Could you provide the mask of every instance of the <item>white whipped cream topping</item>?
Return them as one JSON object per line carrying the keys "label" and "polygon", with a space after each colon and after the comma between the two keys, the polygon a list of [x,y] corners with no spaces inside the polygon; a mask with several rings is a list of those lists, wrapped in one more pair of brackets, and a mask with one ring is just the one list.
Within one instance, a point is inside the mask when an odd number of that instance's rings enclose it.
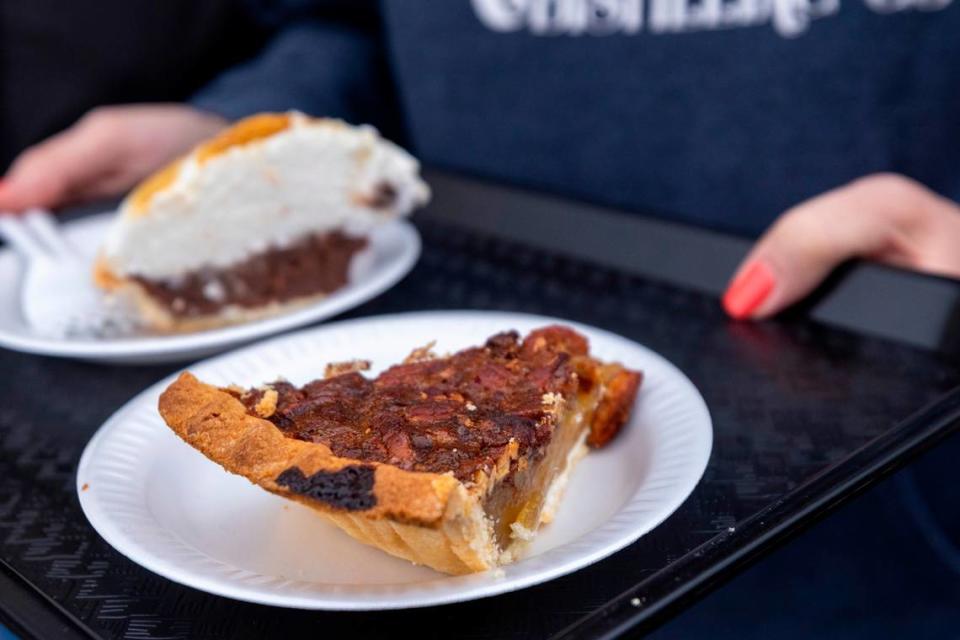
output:
{"label": "white whipped cream topping", "polygon": [[[429,189],[419,176],[419,163],[403,149],[381,138],[371,126],[352,127],[336,121],[310,119],[296,113],[291,127],[274,135],[232,148],[198,166],[195,154],[186,159],[174,183],[154,195],[146,212],[133,212],[126,201],[104,244],[103,257],[118,276],[135,275],[156,279],[171,279],[203,267],[226,268],[268,248],[287,246],[305,235],[340,229],[359,234],[389,217],[406,215],[429,199]],[[368,206],[378,188],[386,183],[397,195],[389,207],[377,209]]]}

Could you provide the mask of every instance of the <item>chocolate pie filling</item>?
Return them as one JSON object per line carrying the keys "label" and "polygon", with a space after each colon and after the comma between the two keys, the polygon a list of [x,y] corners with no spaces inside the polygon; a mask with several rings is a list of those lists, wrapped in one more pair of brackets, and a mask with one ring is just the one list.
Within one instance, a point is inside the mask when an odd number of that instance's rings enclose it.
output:
{"label": "chocolate pie filling", "polygon": [[139,277],[133,278],[145,288],[150,296],[178,317],[190,317],[212,314],[229,305],[251,308],[334,291],[346,284],[351,258],[368,245],[367,240],[336,232],[313,235],[287,247],[271,249],[226,269],[203,269],[174,280],[156,280]]}

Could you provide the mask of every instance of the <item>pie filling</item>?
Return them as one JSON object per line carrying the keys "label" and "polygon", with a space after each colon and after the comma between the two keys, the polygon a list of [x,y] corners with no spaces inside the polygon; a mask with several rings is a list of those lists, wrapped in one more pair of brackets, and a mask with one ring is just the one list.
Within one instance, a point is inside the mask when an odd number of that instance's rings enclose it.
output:
{"label": "pie filling", "polygon": [[134,276],[133,280],[142,286],[151,298],[176,317],[187,318],[215,314],[225,307],[256,308],[301,298],[333,292],[347,283],[350,264],[353,256],[367,246],[367,239],[350,236],[339,231],[310,235],[289,246],[269,249],[227,268],[207,268],[189,273],[175,279],[161,280]]}
{"label": "pie filling", "polygon": [[491,491],[484,502],[484,509],[491,521],[495,540],[500,550],[507,549],[516,539],[527,540],[541,525],[543,509],[550,490],[554,482],[565,473],[573,450],[582,446],[592,407],[577,399],[570,402],[558,422],[557,432],[547,446],[537,452],[536,459],[520,468],[511,469],[511,473]]}
{"label": "pie filling", "polygon": [[[538,528],[551,485],[565,472],[573,450],[581,446],[604,396],[603,371],[608,368],[587,356],[586,341],[579,334],[559,326],[534,331],[522,342],[515,332],[497,334],[482,347],[467,349],[445,358],[427,357],[423,350],[371,380],[357,372],[366,362],[331,368],[328,377],[297,387],[283,380],[249,391],[230,391],[244,403],[249,413],[269,420],[288,437],[325,444],[336,456],[367,462],[381,462],[412,471],[454,474],[478,498],[488,516],[498,548],[503,551],[518,540],[527,540]],[[284,479],[302,483],[300,477]]]}

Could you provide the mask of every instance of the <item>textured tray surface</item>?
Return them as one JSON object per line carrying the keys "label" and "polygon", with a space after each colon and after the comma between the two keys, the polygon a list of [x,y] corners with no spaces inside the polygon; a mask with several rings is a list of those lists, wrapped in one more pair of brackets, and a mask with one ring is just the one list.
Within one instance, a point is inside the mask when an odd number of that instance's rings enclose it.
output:
{"label": "textured tray surface", "polygon": [[84,443],[113,410],[142,389],[173,371],[174,367],[116,368],[0,352],[0,370],[6,383],[0,411],[0,558],[103,637],[168,638],[250,638],[300,633],[383,637],[403,630],[460,629],[465,637],[541,638],[561,630],[643,579],[767,506],[804,481],[830,467],[960,381],[958,370],[914,349],[798,321],[750,326],[727,323],[714,298],[658,285],[642,279],[424,221],[424,255],[412,274],[393,290],[347,316],[432,308],[473,308],[512,310],[566,317],[618,332],[658,351],[682,369],[704,394],[714,419],[714,452],[703,483],[673,517],[647,537],[595,566],[533,589],[481,601],[423,611],[354,614],[289,611],[238,603],[184,588],[147,572],[117,554],[94,533],[81,514],[73,488],[75,468]]}

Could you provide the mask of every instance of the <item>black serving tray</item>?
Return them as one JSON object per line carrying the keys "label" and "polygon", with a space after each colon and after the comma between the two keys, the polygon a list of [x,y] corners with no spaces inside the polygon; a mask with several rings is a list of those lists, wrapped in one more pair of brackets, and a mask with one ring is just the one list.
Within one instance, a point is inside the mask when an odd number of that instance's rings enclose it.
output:
{"label": "black serving tray", "polygon": [[111,549],[87,524],[74,493],[76,465],[84,445],[111,413],[139,391],[177,368],[169,366],[111,367],[0,351],[3,398],[0,408],[0,619],[24,637],[164,638],[365,637],[405,636],[482,638],[609,637],[652,628],[763,554],[959,429],[960,423],[960,367],[957,360],[960,288],[956,282],[867,265],[849,265],[810,302],[774,322],[737,324],[724,317],[716,298],[749,243],[744,239],[433,172],[434,203],[415,220],[425,240],[423,257],[412,273],[394,289],[343,318],[420,309],[474,308],[524,311],[568,318],[612,330],[655,349],[683,369],[704,394],[714,419],[715,447],[705,477],[686,503],[659,528],[615,555],[581,571],[523,591],[472,602],[420,610],[372,613],[305,612],[241,603],[183,587],[144,570]]}

